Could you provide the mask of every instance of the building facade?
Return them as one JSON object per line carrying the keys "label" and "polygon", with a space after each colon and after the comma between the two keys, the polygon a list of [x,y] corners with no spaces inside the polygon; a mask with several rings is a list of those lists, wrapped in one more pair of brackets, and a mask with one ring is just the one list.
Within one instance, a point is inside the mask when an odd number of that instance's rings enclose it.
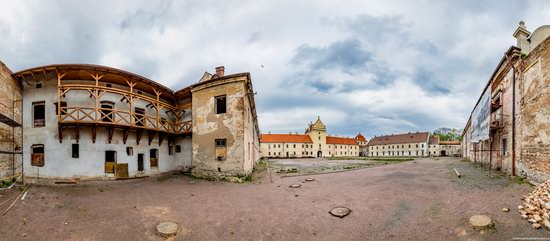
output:
{"label": "building facade", "polygon": [[13,73],[1,81],[21,87],[22,113],[27,114],[22,122],[23,131],[22,146],[24,174],[29,177],[66,178],[129,178],[171,171],[187,169],[200,176],[249,175],[259,154],[259,130],[257,122],[251,79],[248,73],[224,75],[224,67],[219,67],[214,75],[206,73],[200,82],[175,92],[151,80],[133,73],[105,66],[82,64],[59,64],[32,68]]}
{"label": "building facade", "polygon": [[410,133],[380,136],[376,136],[370,140],[368,144],[369,156],[376,157],[393,157],[397,156],[404,157],[429,156],[429,147],[428,147],[430,136],[429,132],[418,132],[414,133]]}
{"label": "building facade", "polygon": [[352,157],[359,156],[360,150],[360,145],[356,140],[357,138],[340,137],[327,135],[326,128],[319,117],[315,123],[310,123],[304,134],[272,134],[270,133],[261,135],[261,156],[267,158],[277,158],[332,157]]}
{"label": "building facade", "polygon": [[462,137],[462,152],[464,157],[494,169],[499,169],[514,175],[520,175],[536,181],[544,181],[550,179],[550,113],[550,25],[541,26],[531,33],[526,28],[522,20],[513,35],[517,40],[516,45],[509,48],[501,59],[487,83],[466,124]]}

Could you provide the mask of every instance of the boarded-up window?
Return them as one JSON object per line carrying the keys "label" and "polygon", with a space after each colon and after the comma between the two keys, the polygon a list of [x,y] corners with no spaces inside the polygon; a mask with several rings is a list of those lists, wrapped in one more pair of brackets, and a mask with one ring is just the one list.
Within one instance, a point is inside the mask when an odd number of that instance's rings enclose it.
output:
{"label": "boarded-up window", "polygon": [[33,102],[33,126],[36,127],[44,127],[45,125],[45,102],[43,101],[39,101],[41,102]]}
{"label": "boarded-up window", "polygon": [[33,145],[31,148],[31,165],[34,166],[43,167],[44,165],[44,145],[40,144],[36,144],[38,145]]}
{"label": "boarded-up window", "polygon": [[79,158],[79,144],[75,144],[77,143],[73,144],[72,145],[72,158]]}
{"label": "boarded-up window", "polygon": [[227,139],[223,138],[224,139],[215,139],[215,152],[216,158],[218,161],[222,161],[226,160],[227,154]]}
{"label": "boarded-up window", "polygon": [[219,96],[215,97],[215,102],[216,114],[221,114],[226,113],[226,95],[221,95],[223,96]]}

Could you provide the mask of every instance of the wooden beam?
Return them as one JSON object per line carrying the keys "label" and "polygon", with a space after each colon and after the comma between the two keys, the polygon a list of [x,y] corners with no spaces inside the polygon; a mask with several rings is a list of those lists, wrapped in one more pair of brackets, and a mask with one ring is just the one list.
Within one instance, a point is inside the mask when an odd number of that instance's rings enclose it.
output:
{"label": "wooden beam", "polygon": [[93,125],[95,126],[92,126],[92,142],[95,143],[96,139],[97,130],[97,126]]}
{"label": "wooden beam", "polygon": [[154,138],[156,133],[152,131],[148,132],[148,145],[151,145],[152,141]]}
{"label": "wooden beam", "polygon": [[125,145],[130,131],[128,130],[130,129],[124,129],[123,132],[123,142]]}
{"label": "wooden beam", "polygon": [[165,138],[166,140],[167,135],[162,133],[159,133],[159,146],[161,146],[161,145],[164,140]]}
{"label": "wooden beam", "polygon": [[111,144],[114,131],[114,128],[110,127],[108,129],[108,143]]}
{"label": "wooden beam", "polygon": [[136,141],[137,145],[139,145],[143,132],[142,130],[137,130],[136,133]]}

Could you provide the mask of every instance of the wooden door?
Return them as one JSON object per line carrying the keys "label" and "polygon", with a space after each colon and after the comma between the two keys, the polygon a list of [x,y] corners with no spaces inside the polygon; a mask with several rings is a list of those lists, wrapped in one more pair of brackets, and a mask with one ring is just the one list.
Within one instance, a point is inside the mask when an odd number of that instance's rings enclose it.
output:
{"label": "wooden door", "polygon": [[114,151],[106,151],[105,154],[105,173],[115,173],[116,157],[116,152]]}
{"label": "wooden door", "polygon": [[144,154],[140,153],[138,155],[138,161],[137,159],[138,165],[138,171],[143,171],[144,169]]}

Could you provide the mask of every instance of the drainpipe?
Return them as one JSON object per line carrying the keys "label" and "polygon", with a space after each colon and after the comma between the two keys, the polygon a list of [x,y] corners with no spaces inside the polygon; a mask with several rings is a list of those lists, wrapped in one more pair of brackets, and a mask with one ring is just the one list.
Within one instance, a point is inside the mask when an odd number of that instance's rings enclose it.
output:
{"label": "drainpipe", "polygon": [[[516,104],[516,69],[510,58],[506,53],[505,56],[507,60],[510,64],[513,71],[512,76],[512,100],[513,98],[512,105],[512,176],[515,176],[515,166],[516,152],[515,154],[516,148],[516,142],[515,138],[516,128],[516,112],[515,108]],[[517,53],[515,51],[513,55],[514,57]]]}

